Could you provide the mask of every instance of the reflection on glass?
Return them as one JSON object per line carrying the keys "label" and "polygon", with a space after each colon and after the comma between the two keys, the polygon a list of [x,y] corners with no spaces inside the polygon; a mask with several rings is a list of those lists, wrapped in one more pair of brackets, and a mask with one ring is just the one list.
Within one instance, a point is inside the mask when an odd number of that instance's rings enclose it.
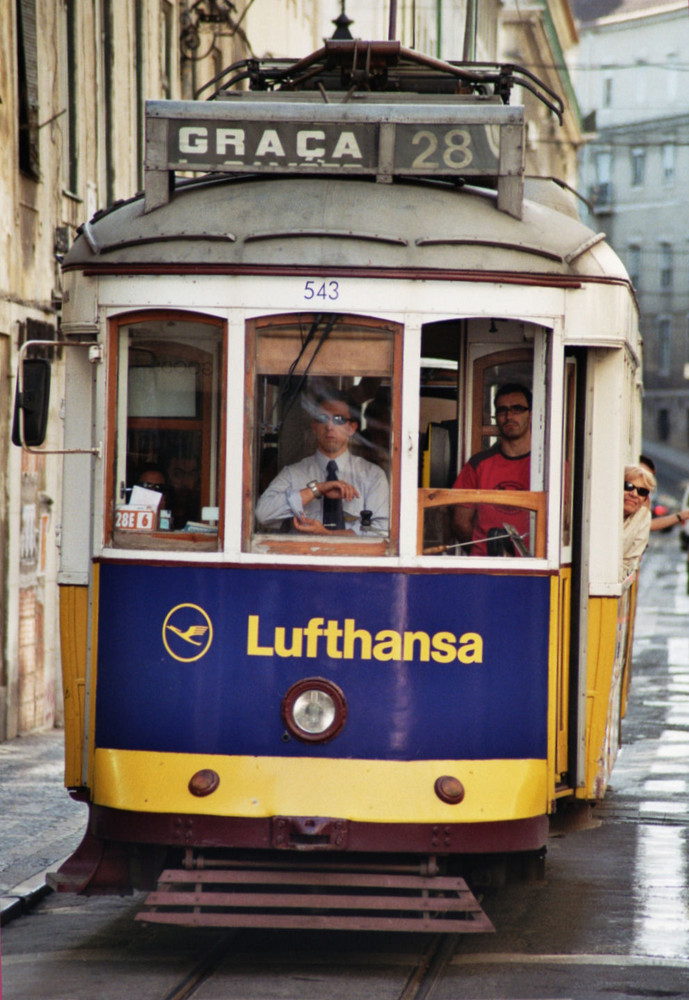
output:
{"label": "reflection on glass", "polygon": [[390,495],[393,345],[392,331],[329,316],[309,318],[297,327],[292,317],[282,325],[278,321],[258,331],[248,350],[255,352],[257,374],[254,395],[254,466],[255,500],[252,519],[253,531],[263,537],[275,534],[308,540],[311,535],[330,542],[355,536],[360,539],[387,540],[390,532]]}
{"label": "reflection on glass", "polygon": [[221,330],[216,324],[179,320],[138,322],[121,328],[118,403],[117,465],[115,479],[115,544],[126,546],[181,544],[181,537],[207,536],[212,547],[217,547],[219,419],[220,407],[219,387]]}
{"label": "reflection on glass", "polygon": [[[473,501],[469,503],[447,503],[424,507],[423,512],[423,543],[422,554],[430,555],[521,557],[536,555],[536,541],[537,511],[501,504]],[[476,518],[482,529],[474,532],[468,537],[463,537],[457,526],[467,513]],[[461,491],[451,491],[456,495]]]}

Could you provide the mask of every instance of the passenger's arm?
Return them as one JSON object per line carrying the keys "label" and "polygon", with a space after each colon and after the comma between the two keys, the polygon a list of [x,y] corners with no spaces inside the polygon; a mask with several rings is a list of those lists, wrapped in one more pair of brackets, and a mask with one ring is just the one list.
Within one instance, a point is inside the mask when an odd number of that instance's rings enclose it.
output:
{"label": "passenger's arm", "polygon": [[455,533],[458,539],[463,542],[472,540],[473,535],[473,527],[476,514],[475,508],[461,505],[457,505],[454,510],[453,521]]}
{"label": "passenger's arm", "polygon": [[650,531],[657,531],[673,527],[677,524],[683,524],[689,517],[689,510],[684,510],[674,514],[663,515],[653,518],[651,522]]}

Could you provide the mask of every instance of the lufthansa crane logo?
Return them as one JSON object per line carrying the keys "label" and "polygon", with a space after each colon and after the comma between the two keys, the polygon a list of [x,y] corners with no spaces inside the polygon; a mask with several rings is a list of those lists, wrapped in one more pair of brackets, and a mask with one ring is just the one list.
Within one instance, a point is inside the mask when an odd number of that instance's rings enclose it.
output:
{"label": "lufthansa crane logo", "polygon": [[203,609],[195,604],[186,603],[175,606],[167,615],[163,623],[162,637],[165,648],[171,657],[181,662],[193,662],[203,657],[210,647],[213,639],[213,631],[211,619]]}

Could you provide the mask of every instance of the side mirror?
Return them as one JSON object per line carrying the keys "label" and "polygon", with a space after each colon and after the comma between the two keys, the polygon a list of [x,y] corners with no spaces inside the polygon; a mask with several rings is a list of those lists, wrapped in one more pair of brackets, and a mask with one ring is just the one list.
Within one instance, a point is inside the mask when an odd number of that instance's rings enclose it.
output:
{"label": "side mirror", "polygon": [[46,436],[50,391],[51,366],[49,361],[42,359],[27,359],[22,362],[22,377],[17,382],[12,433],[12,443],[18,446],[25,445],[31,447],[43,445]]}

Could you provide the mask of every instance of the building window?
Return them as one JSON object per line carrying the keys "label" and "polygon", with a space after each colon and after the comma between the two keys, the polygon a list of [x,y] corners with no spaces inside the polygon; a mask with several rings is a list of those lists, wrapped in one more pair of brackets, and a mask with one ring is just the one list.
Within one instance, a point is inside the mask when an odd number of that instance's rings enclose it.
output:
{"label": "building window", "polygon": [[659,250],[659,275],[661,288],[668,289],[672,287],[673,279],[673,252],[671,244],[667,243],[661,243]]}
{"label": "building window", "polygon": [[18,93],[17,97],[19,142],[18,146],[20,170],[36,180],[39,176],[38,92],[36,15],[35,0],[17,0],[17,45]]}
{"label": "building window", "polygon": [[612,106],[613,90],[613,80],[612,76],[606,76],[603,81],[603,96],[602,103],[604,108],[609,108]]}
{"label": "building window", "polygon": [[645,175],[645,149],[641,147],[634,147],[631,152],[631,183],[633,187],[643,186]]}
{"label": "building window", "polygon": [[667,143],[662,146],[662,180],[665,185],[673,185],[675,178],[675,147],[674,143]]}
{"label": "building window", "polygon": [[658,322],[658,370],[660,375],[668,375],[670,371],[671,349],[671,322],[669,318],[661,318]]}
{"label": "building window", "polygon": [[144,103],[145,99],[144,88],[146,47],[144,43],[146,29],[144,5],[141,0],[135,0],[134,8],[135,32],[134,72],[136,83],[136,157],[137,183],[140,191],[144,185],[143,168],[145,135],[144,112]]}
{"label": "building window", "polygon": [[645,59],[638,57],[635,61],[635,70],[634,74],[635,82],[635,96],[637,106],[644,106],[646,101],[647,64]]}
{"label": "building window", "polygon": [[663,408],[663,409],[658,410],[658,437],[660,441],[667,441],[670,436],[670,417],[669,410]]}
{"label": "building window", "polygon": [[66,91],[65,102],[67,110],[67,120],[63,150],[63,178],[68,191],[73,194],[77,194],[79,181],[78,166],[79,161],[78,152],[78,79],[77,60],[78,48],[76,24],[76,0],[67,0],[65,7],[65,47]]}
{"label": "building window", "polygon": [[678,94],[678,65],[680,61],[677,52],[672,52],[667,55],[666,82],[665,90],[668,101],[676,101]]}
{"label": "building window", "polygon": [[594,192],[594,202],[597,207],[610,204],[611,196],[611,186],[612,156],[611,152],[606,150],[598,153],[596,157],[596,186]]}
{"label": "building window", "polygon": [[174,12],[171,3],[165,2],[162,7],[161,16],[161,89],[163,98],[172,99],[173,59],[174,17]]}
{"label": "building window", "polygon": [[641,246],[637,245],[631,245],[628,247],[627,260],[627,267],[630,279],[637,291],[640,289],[641,255]]}

